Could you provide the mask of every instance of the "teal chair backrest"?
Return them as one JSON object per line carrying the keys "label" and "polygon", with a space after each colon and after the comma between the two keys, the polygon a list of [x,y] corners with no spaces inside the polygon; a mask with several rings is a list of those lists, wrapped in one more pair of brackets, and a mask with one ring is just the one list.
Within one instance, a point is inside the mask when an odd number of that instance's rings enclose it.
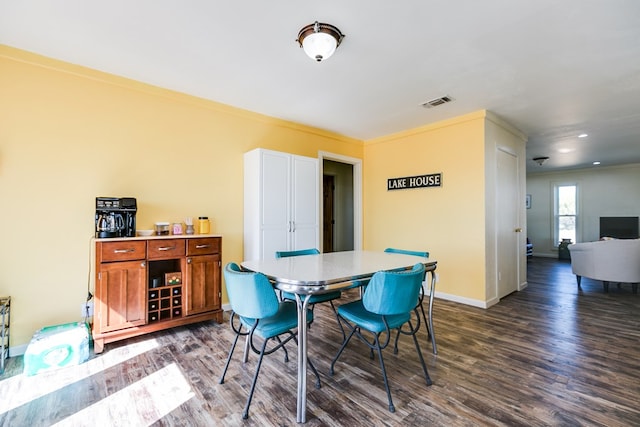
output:
{"label": "teal chair backrest", "polygon": [[408,250],[393,248],[387,248],[383,251],[389,253],[394,253],[410,255],[424,257],[428,258],[429,256],[429,252],[425,251],[416,251]]}
{"label": "teal chair backrest", "polygon": [[394,315],[407,313],[414,309],[418,303],[419,296],[425,269],[423,264],[417,262],[411,270],[397,271],[379,271],[374,274],[369,283],[362,299],[363,304],[366,310],[381,315]]}
{"label": "teal chair backrest", "polygon": [[272,285],[264,274],[259,273],[242,271],[236,263],[230,262],[225,267],[224,274],[228,298],[233,311],[243,317],[259,319],[274,315],[278,312],[279,302]]}
{"label": "teal chair backrest", "polygon": [[298,250],[290,251],[277,251],[274,256],[278,259],[280,258],[296,256],[309,255],[320,254],[319,250],[315,248],[311,248],[307,249]]}

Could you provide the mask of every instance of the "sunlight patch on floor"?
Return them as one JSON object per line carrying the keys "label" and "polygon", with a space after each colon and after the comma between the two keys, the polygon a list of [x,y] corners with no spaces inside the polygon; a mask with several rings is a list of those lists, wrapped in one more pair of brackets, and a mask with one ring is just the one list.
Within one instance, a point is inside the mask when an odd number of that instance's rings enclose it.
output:
{"label": "sunlight patch on floor", "polygon": [[43,396],[117,365],[125,361],[158,347],[156,339],[149,339],[143,341],[113,349],[82,364],[40,373],[33,376],[22,374],[9,378],[0,382],[0,415]]}
{"label": "sunlight patch on floor", "polygon": [[95,422],[99,424],[101,420],[113,425],[142,426],[148,426],[157,421],[194,396],[189,384],[176,364],[172,363],[117,392],[57,423],[53,426],[73,426],[84,425],[88,422]]}

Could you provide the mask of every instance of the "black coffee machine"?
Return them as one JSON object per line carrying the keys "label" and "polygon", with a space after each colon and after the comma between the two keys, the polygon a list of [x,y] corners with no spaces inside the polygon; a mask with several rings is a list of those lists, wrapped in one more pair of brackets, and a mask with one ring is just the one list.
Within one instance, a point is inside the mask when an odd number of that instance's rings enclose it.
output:
{"label": "black coffee machine", "polygon": [[135,237],[136,233],[136,215],[137,207],[135,198],[126,197],[122,198],[106,197],[96,197],[95,230],[95,237],[100,238],[127,237]]}

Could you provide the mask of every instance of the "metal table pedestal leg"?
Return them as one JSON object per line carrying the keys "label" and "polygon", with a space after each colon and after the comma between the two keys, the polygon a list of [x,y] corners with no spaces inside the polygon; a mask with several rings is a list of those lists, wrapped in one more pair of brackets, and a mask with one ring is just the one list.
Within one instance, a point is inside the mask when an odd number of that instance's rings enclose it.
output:
{"label": "metal table pedestal leg", "polygon": [[297,402],[297,423],[306,423],[306,410],[307,354],[307,321],[306,323],[309,297],[302,301],[300,295],[296,294],[296,298],[298,318],[298,379]]}
{"label": "metal table pedestal leg", "polygon": [[435,275],[435,271],[431,271],[431,288],[429,298],[428,316],[429,328],[431,335],[432,346],[434,355],[437,354],[437,349],[436,342],[435,333],[432,316],[432,312],[436,280]]}

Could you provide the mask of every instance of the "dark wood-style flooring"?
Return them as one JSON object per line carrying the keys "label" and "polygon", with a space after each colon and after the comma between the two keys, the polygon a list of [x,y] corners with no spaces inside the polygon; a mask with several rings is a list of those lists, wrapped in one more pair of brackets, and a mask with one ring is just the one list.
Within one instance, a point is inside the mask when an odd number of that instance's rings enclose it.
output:
{"label": "dark wood-style flooring", "polygon": [[[640,295],[633,295],[629,285],[613,286],[605,295],[601,283],[585,279],[579,291],[569,263],[536,257],[528,262],[528,289],[512,294],[487,311],[443,300],[435,301],[434,316],[439,354],[434,357],[424,331],[419,336],[433,385],[426,387],[411,339],[403,337],[398,356],[386,350],[385,357],[396,413],[389,413],[377,358],[370,361],[368,349],[354,340],[339,360],[333,377],[328,375],[330,361],[339,348],[340,338],[332,311],[322,305],[316,308],[316,320],[310,330],[309,353],[321,374],[322,389],[313,388],[313,376],[309,377],[307,420],[308,426],[483,426],[640,426]],[[0,426],[88,425],[229,426],[296,426],[296,346],[289,345],[291,361],[284,363],[281,351],[265,359],[247,422],[240,419],[257,358],[254,354],[246,365],[241,364],[241,350],[236,352],[224,385],[218,383],[232,338],[228,323],[206,322],[107,345],[105,352],[80,365],[26,378],[22,373],[22,357],[9,358],[6,374],[0,377]]]}

